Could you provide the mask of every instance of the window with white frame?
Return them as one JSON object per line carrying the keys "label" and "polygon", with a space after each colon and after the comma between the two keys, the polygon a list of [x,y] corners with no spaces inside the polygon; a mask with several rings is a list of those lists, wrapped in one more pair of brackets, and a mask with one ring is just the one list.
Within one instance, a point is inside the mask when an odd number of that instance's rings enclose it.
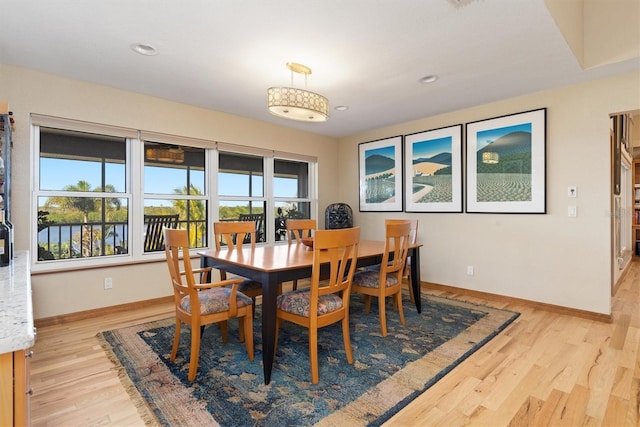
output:
{"label": "window with white frame", "polygon": [[125,253],[128,246],[128,228],[130,196],[127,192],[126,173],[128,139],[123,137],[44,127],[39,127],[37,213],[38,260],[53,260],[107,256]]}
{"label": "window with white frame", "polygon": [[147,247],[150,219],[172,217],[177,227],[188,230],[192,249],[211,248],[212,221],[242,220],[255,221],[260,243],[271,243],[284,239],[282,219],[291,218],[311,218],[315,216],[316,204],[315,188],[316,160],[311,157],[187,138],[39,115],[32,115],[34,148],[37,156],[33,164],[35,181],[33,204],[34,208],[32,249],[36,250],[35,267],[45,269],[67,268],[67,261],[88,266],[141,260],[145,257],[162,258],[161,247]]}

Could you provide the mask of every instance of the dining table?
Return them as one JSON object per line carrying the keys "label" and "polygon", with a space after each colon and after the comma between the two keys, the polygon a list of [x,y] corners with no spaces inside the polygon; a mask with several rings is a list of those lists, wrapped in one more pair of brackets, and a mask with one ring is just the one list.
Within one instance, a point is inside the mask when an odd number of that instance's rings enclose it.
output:
{"label": "dining table", "polygon": [[[231,249],[225,248],[199,251],[201,267],[211,267],[260,282],[262,286],[262,351],[264,380],[265,384],[270,384],[274,356],[276,329],[277,296],[281,283],[312,277],[313,249],[302,243],[260,245],[253,248]],[[383,257],[385,241],[361,240],[358,247],[358,267],[379,264]],[[411,244],[407,255],[410,260],[411,282],[417,313],[421,312],[419,255],[421,244]]]}

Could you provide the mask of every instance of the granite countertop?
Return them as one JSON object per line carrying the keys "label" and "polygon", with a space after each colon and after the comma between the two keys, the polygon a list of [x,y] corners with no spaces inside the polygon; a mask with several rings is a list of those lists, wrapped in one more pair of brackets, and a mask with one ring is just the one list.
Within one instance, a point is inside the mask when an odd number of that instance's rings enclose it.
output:
{"label": "granite countertop", "polygon": [[10,266],[0,267],[0,353],[8,353],[29,348],[34,345],[35,339],[29,259],[29,251],[18,251]]}

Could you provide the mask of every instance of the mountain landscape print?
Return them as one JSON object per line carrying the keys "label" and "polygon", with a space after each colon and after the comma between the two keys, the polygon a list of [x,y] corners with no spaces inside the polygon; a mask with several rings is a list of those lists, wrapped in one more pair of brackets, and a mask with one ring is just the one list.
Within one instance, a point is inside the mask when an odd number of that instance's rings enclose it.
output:
{"label": "mountain landscape print", "polygon": [[451,202],[453,198],[452,185],[452,137],[448,136],[435,139],[415,142],[411,144],[412,177],[411,182],[412,186],[411,199],[412,203],[444,203]]}
{"label": "mountain landscape print", "polygon": [[365,203],[391,203],[395,201],[396,193],[396,158],[395,145],[366,150],[364,155],[365,161],[364,167],[366,188],[365,193]]}
{"label": "mountain landscape print", "polygon": [[524,202],[532,200],[532,126],[530,122],[517,125],[481,131],[476,134],[478,143],[476,157],[476,201],[481,202]]}

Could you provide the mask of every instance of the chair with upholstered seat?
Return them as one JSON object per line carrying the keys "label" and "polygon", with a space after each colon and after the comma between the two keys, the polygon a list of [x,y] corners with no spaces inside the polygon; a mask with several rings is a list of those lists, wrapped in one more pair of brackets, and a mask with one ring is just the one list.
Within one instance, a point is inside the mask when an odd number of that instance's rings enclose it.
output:
{"label": "chair with upholstered seat", "polygon": [[[316,230],[314,240],[311,284],[309,288],[301,289],[284,293],[277,298],[277,313],[276,348],[278,339],[278,331],[282,326],[284,321],[289,321],[309,329],[309,351],[311,378],[313,384],[317,384],[319,380],[318,343],[318,329],[331,324],[341,321],[344,345],[348,363],[353,364],[353,357],[349,333],[349,312],[350,290],[356,266],[360,229],[356,228],[333,230]],[[321,282],[320,269],[322,264],[326,264],[330,273],[329,277]]]}
{"label": "chair with upholstered seat", "polygon": [[[313,232],[317,229],[317,221],[314,219],[287,219],[286,223],[287,239],[289,244],[301,242],[303,238],[309,238],[313,236]],[[292,290],[297,290],[297,280],[293,280]]]}
{"label": "chair with upholstered seat", "polygon": [[176,316],[176,324],[173,344],[170,360],[175,361],[180,341],[181,324],[185,323],[191,327],[191,346],[188,377],[189,381],[194,381],[197,371],[201,336],[206,325],[214,323],[220,323],[222,334],[223,342],[227,342],[227,320],[235,318],[239,319],[240,340],[245,342],[246,349],[250,360],[254,359],[253,335],[252,300],[237,290],[242,279],[238,278],[209,283],[197,283],[195,275],[210,277],[210,268],[192,269],[189,252],[188,235],[187,230],[164,229],[165,254],[172,282],[174,293]]}
{"label": "chair with upholstered seat", "polygon": [[[248,242],[251,248],[255,250],[256,242],[256,227],[253,221],[228,221],[223,222],[214,222],[214,234],[216,250],[221,250],[223,242],[227,246],[229,250],[241,250],[244,242]],[[239,287],[239,291],[252,298],[255,310],[256,297],[262,295],[262,287],[261,283],[246,278],[242,278],[243,280]],[[227,272],[220,269],[220,276],[222,280],[227,279]]]}
{"label": "chair with upholstered seat", "polygon": [[382,261],[378,268],[358,271],[353,277],[352,292],[362,293],[365,298],[365,311],[369,314],[372,295],[378,298],[379,315],[382,336],[387,336],[386,316],[385,305],[387,297],[392,296],[400,316],[401,324],[406,325],[402,305],[402,279],[407,256],[412,224],[405,222],[401,223],[386,223],[385,246]]}
{"label": "chair with upholstered seat", "polygon": [[[414,245],[417,241],[417,237],[418,219],[386,219],[384,224],[393,223],[399,223],[408,222],[411,226],[411,232],[409,240],[409,245]],[[414,303],[415,301],[415,297],[413,293],[413,288],[411,285],[411,265],[410,260],[411,259],[407,258],[403,274],[403,278],[406,278],[407,280],[409,292],[411,302]]]}

